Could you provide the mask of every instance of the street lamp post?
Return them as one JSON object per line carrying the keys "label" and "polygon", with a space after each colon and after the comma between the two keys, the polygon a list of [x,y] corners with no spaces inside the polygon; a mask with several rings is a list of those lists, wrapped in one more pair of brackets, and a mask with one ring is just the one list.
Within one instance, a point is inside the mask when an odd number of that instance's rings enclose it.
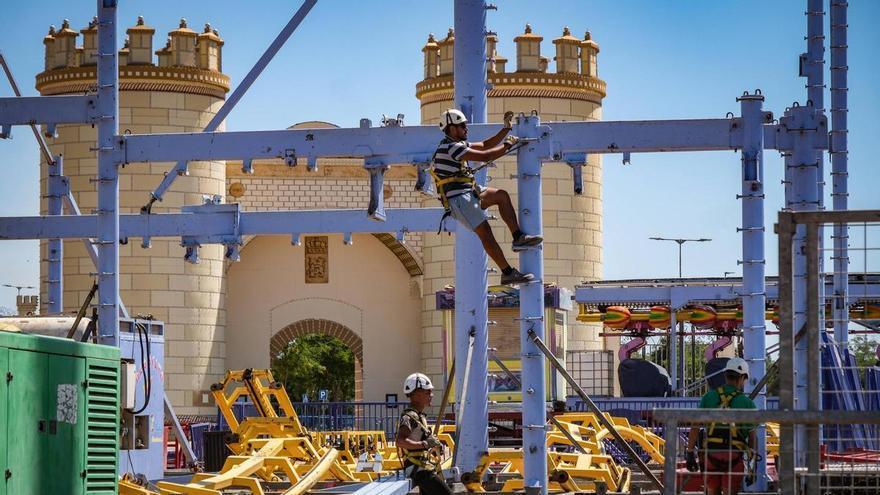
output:
{"label": "street lamp post", "polygon": [[36,287],[30,286],[19,286],[7,284],[3,284],[4,287],[14,288],[17,289],[17,296],[21,296],[21,290],[24,289],[36,289]]}
{"label": "street lamp post", "polygon": [[713,239],[705,238],[692,239],[682,238],[675,238],[653,237],[648,238],[651,240],[676,242],[678,245],[678,255],[679,277],[681,280],[682,276],[682,245],[687,242],[707,242]]}
{"label": "street lamp post", "polygon": [[[669,343],[669,366],[671,374],[671,380],[675,389],[682,389],[685,381],[684,356],[684,324],[676,322],[675,315],[676,308],[671,308],[671,317]],[[678,238],[650,237],[650,240],[676,242],[678,245],[678,255],[679,279],[682,279],[682,247],[685,242],[707,242],[712,240],[708,238],[697,238],[699,239]],[[695,345],[695,336],[692,336],[692,355]]]}

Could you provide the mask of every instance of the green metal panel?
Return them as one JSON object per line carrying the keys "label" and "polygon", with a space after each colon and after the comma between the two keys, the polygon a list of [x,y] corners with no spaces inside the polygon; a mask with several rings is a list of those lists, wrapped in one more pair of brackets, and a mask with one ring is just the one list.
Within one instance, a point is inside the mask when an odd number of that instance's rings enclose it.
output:
{"label": "green metal panel", "polygon": [[[8,370],[8,349],[4,348],[0,348],[0,438],[8,439],[7,420],[8,389],[6,377]],[[7,495],[6,481],[4,472],[7,468],[7,446],[2,442],[0,442],[0,477],[0,495]]]}
{"label": "green metal panel", "polygon": [[[0,495],[49,494],[82,495],[117,495],[117,481],[119,409],[119,348],[81,343],[65,339],[0,331],[0,468]],[[2,472],[9,468],[12,476],[4,481]],[[5,380],[7,370],[13,375],[10,381]]]}
{"label": "green metal panel", "polygon": [[10,332],[0,331],[0,347],[14,349],[29,350],[37,352],[84,357],[114,360],[119,360],[120,356],[119,349],[115,347],[86,343],[82,343],[68,339],[55,337]]}
{"label": "green metal panel", "polygon": [[119,359],[117,354],[116,360],[96,359],[86,359],[87,374],[86,401],[86,447],[85,451],[86,469],[85,487],[87,495],[109,495],[117,493],[119,414]]}
{"label": "green metal panel", "polygon": [[47,476],[50,488],[49,493],[83,493],[85,462],[83,456],[71,454],[85,451],[85,381],[86,363],[84,358],[59,355],[49,355],[47,387],[45,391],[48,395],[47,400],[48,409],[45,416],[49,424],[47,433],[49,470],[52,476]]}
{"label": "green metal panel", "polygon": [[6,480],[8,494],[37,494],[48,493],[47,479],[50,475],[47,452],[46,435],[39,431],[40,421],[44,419],[47,410],[46,373],[48,362],[48,354],[13,349],[9,351],[9,371],[13,377],[8,383],[7,419],[8,423],[7,449],[8,466],[11,476]]}

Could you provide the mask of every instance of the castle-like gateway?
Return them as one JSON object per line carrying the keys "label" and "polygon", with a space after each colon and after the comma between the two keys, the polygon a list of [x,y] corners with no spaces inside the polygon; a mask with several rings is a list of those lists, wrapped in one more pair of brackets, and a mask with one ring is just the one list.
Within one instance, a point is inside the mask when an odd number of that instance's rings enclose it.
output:
{"label": "castle-like gateway", "polygon": [[[295,246],[288,237],[257,237],[246,239],[240,263],[225,262],[221,245],[202,246],[199,265],[186,263],[178,240],[153,239],[150,250],[133,243],[121,246],[120,294],[131,315],[148,314],[166,322],[165,378],[167,394],[179,413],[214,412],[207,389],[229,369],[269,366],[270,358],[293,337],[309,333],[333,334],[349,345],[356,356],[356,391],[358,399],[382,401],[388,393],[397,393],[404,376],[419,368],[441,384],[449,356],[451,312],[438,309],[436,292],[453,283],[453,239],[446,235],[411,233],[402,242],[393,234],[302,236]],[[155,30],[139,18],[120,53],[119,128],[133,133],[200,132],[220,108],[231,83],[222,72],[222,38],[207,24],[201,33],[190,29],[184,19],[158,51],[153,45]],[[178,211],[182,205],[201,204],[204,195],[220,195],[248,210],[366,208],[369,198],[369,176],[359,160],[318,160],[317,170],[289,166],[282,161],[254,161],[252,174],[239,162],[190,162],[187,176],[179,177],[152,212]],[[542,38],[528,27],[516,38],[516,66],[508,70],[507,60],[497,52],[495,35],[488,38],[489,121],[500,122],[505,111],[526,112],[537,110],[544,121],[600,120],[605,83],[597,77],[598,46],[587,32],[583,39],[572,36],[567,27],[554,41],[554,63],[540,53]],[[583,192],[574,194],[570,169],[560,165],[544,167],[543,179],[545,282],[570,289],[580,282],[602,277],[602,235],[601,160],[594,155],[583,169]],[[42,95],[80,94],[94,87],[96,76],[96,28],[94,22],[77,33],[65,21],[59,30],[51,29],[45,39],[45,71],[37,75],[36,86]],[[57,137],[48,140],[53,153],[64,155],[64,172],[84,213],[97,207],[95,129],[86,125],[58,126]],[[416,84],[423,124],[432,124],[443,110],[453,105],[453,31],[440,41],[430,36],[424,47],[424,79]],[[64,241],[64,310],[75,310],[92,286],[94,267],[80,241]],[[138,213],[173,163],[119,169],[122,213]],[[393,167],[385,174],[385,196],[388,208],[438,206],[435,200],[415,191],[416,168]],[[576,322],[574,312],[556,310],[554,325],[557,350],[603,349],[598,327]],[[513,309],[491,311],[490,339],[503,347],[507,332],[518,343]],[[491,186],[507,189],[515,197],[515,158],[505,158],[490,172]],[[504,245],[510,245],[509,233],[495,220],[496,234]],[[41,164],[41,193],[46,193],[47,165]],[[302,128],[332,126],[321,121],[296,124]],[[498,283],[498,273],[491,273],[489,283]],[[49,257],[43,241],[41,259]],[[40,213],[48,213],[45,199]]]}

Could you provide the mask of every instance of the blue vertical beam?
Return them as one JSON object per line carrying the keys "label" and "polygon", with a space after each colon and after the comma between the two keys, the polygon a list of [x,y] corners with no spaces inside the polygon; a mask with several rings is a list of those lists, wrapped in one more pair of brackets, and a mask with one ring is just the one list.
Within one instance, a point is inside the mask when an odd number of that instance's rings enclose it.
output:
{"label": "blue vertical beam", "polygon": [[[60,238],[48,239],[47,246],[47,261],[48,265],[47,276],[47,293],[48,299],[47,310],[49,314],[60,314],[63,310],[63,242]],[[62,215],[63,199],[66,195],[69,188],[64,188],[66,179],[63,175],[63,157],[59,155],[53,157],[52,162],[48,164],[47,191],[48,215]]]}
{"label": "blue vertical beam", "polygon": [[[523,444],[524,467],[524,488],[527,494],[547,495],[546,398],[545,358],[529,336],[531,330],[543,341],[545,332],[543,280],[543,250],[541,246],[520,252],[520,262],[523,272],[534,274],[534,281],[520,286],[520,323],[521,345]],[[519,195],[519,218],[522,232],[533,235],[542,235],[542,203],[541,160],[534,141],[519,150],[517,157],[517,184]],[[540,138],[540,118],[535,115],[527,116],[521,115],[517,122],[516,133],[522,138]]]}
{"label": "blue vertical beam", "polygon": [[[317,0],[305,0],[301,6],[283,29],[276,37],[260,58],[227,99],[202,132],[214,132],[233,109],[269,63],[297,28],[317,2]],[[187,161],[178,161],[173,169],[167,173],[160,184],[151,195],[150,202],[144,207],[144,211],[149,211],[149,207],[157,200],[161,200],[165,193],[177,177],[185,172],[187,168]]]}
{"label": "blue vertical beam", "polygon": [[[488,357],[487,256],[477,236],[466,229],[458,229],[455,236],[455,362],[466,363],[468,346],[468,335],[473,329],[475,337],[471,368],[468,378],[466,403],[467,417],[459,418],[458,467],[462,473],[474,471],[482,455],[488,451]],[[456,37],[454,47],[454,72],[455,104],[472,123],[485,123],[487,119],[487,83],[485,43],[486,29],[486,0],[456,0],[454,6],[454,24]],[[463,390],[465,371],[464,366],[456,370],[456,390]],[[487,172],[485,168],[477,174],[477,183],[486,185]]]}
{"label": "blue vertical beam", "polygon": [[[737,100],[740,102],[743,133],[742,164],[742,225],[740,229],[742,233],[743,279],[742,291],[743,311],[743,356],[749,366],[749,379],[745,386],[745,392],[750,393],[766,373],[765,352],[765,311],[766,303],[764,242],[765,238],[764,207],[763,125],[764,115],[762,108],[764,97],[759,94],[745,94]],[[756,451],[759,456],[755,475],[756,483],[751,487],[758,491],[767,491],[766,470],[766,436],[764,428],[758,428]],[[757,409],[766,409],[766,394],[761,390],[755,398]]]}
{"label": "blue vertical beam", "polygon": [[[791,182],[789,208],[794,211],[819,211],[819,167],[815,145],[817,129],[816,111],[811,105],[791,107],[785,124],[792,138],[792,151],[788,166]],[[805,327],[808,311],[821,311],[821,308],[810,308],[807,301],[807,284],[806,227],[800,223],[796,228],[793,240],[793,323],[792,330],[796,336]],[[808,348],[810,338],[819,339],[817,335],[809,337],[805,336],[795,343],[795,408],[803,410],[808,408]],[[803,466],[806,459],[806,451],[808,447],[808,433],[804,427],[798,427],[796,436],[797,460],[798,465]]]}
{"label": "blue vertical beam", "polygon": [[[848,89],[847,42],[847,8],[848,4],[846,0],[831,0],[830,15],[830,62],[831,96],[831,148],[830,155],[832,167],[832,206],[834,210],[848,210],[848,139],[847,118],[848,106],[847,95]],[[844,224],[835,224],[833,228],[833,295],[832,305],[835,340],[842,346],[847,347],[848,339],[848,227]]]}
{"label": "blue vertical beam", "polygon": [[[669,369],[671,385],[674,391],[679,388],[679,379],[680,379],[678,363],[678,327],[675,313],[677,308],[671,307],[671,311],[670,330],[668,342],[668,347]],[[679,249],[681,249],[681,245],[679,243]]]}
{"label": "blue vertical beam", "polygon": [[[807,55],[806,59],[807,93],[808,100],[812,102],[813,107],[820,112],[824,112],[824,92],[825,88],[824,77],[824,5],[824,0],[807,0]],[[816,149],[819,179],[818,183],[819,209],[823,209],[824,201],[824,152]]]}
{"label": "blue vertical beam", "polygon": [[96,109],[99,120],[97,126],[97,150],[98,172],[97,188],[98,198],[98,235],[97,239],[99,300],[98,314],[99,320],[99,341],[104,344],[118,346],[119,282],[119,178],[117,165],[112,157],[115,147],[114,136],[118,134],[118,61],[116,28],[117,16],[116,0],[97,0],[98,16],[97,102]]}

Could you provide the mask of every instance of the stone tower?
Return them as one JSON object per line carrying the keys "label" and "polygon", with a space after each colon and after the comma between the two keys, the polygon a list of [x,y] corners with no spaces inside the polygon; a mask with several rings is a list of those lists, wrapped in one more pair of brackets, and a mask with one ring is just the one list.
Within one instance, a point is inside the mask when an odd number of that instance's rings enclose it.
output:
{"label": "stone tower", "polygon": [[[548,58],[541,55],[542,38],[526,25],[524,33],[515,37],[517,66],[509,72],[505,70],[507,61],[497,53],[497,40],[494,35],[487,38],[488,74],[488,122],[501,122],[505,111],[524,112],[538,111],[543,122],[601,120],[602,100],[607,92],[605,82],[599,79],[596,70],[596,58],[599,48],[587,32],[584,40],[572,36],[568,28],[555,40],[555,70],[550,70]],[[602,236],[601,157],[593,155],[583,170],[583,194],[574,194],[571,168],[563,163],[545,163],[543,169],[543,207],[545,282],[572,289],[584,280],[599,279],[602,275]],[[425,234],[423,245],[424,277],[423,282],[423,349],[443,346],[443,318],[435,309],[435,292],[454,282],[454,240],[449,236]],[[425,79],[416,85],[416,95],[421,103],[422,124],[436,124],[441,112],[453,106],[454,93],[451,54],[454,35],[451,29],[447,38],[439,42],[440,55],[436,56],[438,46],[431,35],[425,49]],[[578,323],[572,313],[568,319],[568,350],[603,349],[597,326]],[[509,177],[517,172],[515,155],[497,161],[497,168],[490,169],[490,186],[508,190],[517,203],[516,180]],[[441,355],[423,353],[422,367],[439,383],[443,383],[444,364]],[[510,249],[511,236],[501,220],[490,220],[495,234],[510,260],[519,260]],[[489,273],[489,284],[498,284],[500,273]],[[437,200],[429,199],[422,204],[437,207]]]}
{"label": "stone tower", "polygon": [[[120,247],[120,292],[130,315],[147,314],[166,322],[165,384],[167,393],[179,413],[212,413],[209,385],[220,380],[226,368],[224,254],[222,246],[203,246],[199,265],[183,262],[184,250],[177,239],[156,239],[148,250],[135,241]],[[201,132],[220,107],[229,88],[229,78],[220,72],[222,39],[209,25],[201,35],[188,28],[185,19],[169,34],[170,44],[153,55],[153,30],[139,17],[135,25],[127,29],[127,40],[120,53],[119,132],[145,133]],[[45,39],[45,71],[36,76],[36,89],[43,95],[81,94],[94,90],[96,78],[96,31],[94,22],[81,31],[84,45],[76,47],[78,35],[65,20],[60,30],[51,29]],[[89,214],[97,205],[96,178],[95,129],[88,125],[58,126],[57,135],[48,139],[53,154],[63,154],[64,174],[70,177],[71,188],[83,213]],[[187,175],[178,177],[162,202],[154,204],[153,212],[174,212],[184,205],[201,204],[203,195],[226,195],[226,164],[222,162],[190,162]],[[173,163],[133,164],[120,170],[120,212],[137,214]],[[77,310],[93,282],[95,269],[80,241],[64,241],[64,311]],[[45,161],[41,165],[41,193],[45,195],[47,168]],[[41,243],[41,259],[46,259],[46,242]],[[45,279],[47,266],[41,263],[41,276]],[[48,206],[43,199],[40,211],[45,214]]]}

